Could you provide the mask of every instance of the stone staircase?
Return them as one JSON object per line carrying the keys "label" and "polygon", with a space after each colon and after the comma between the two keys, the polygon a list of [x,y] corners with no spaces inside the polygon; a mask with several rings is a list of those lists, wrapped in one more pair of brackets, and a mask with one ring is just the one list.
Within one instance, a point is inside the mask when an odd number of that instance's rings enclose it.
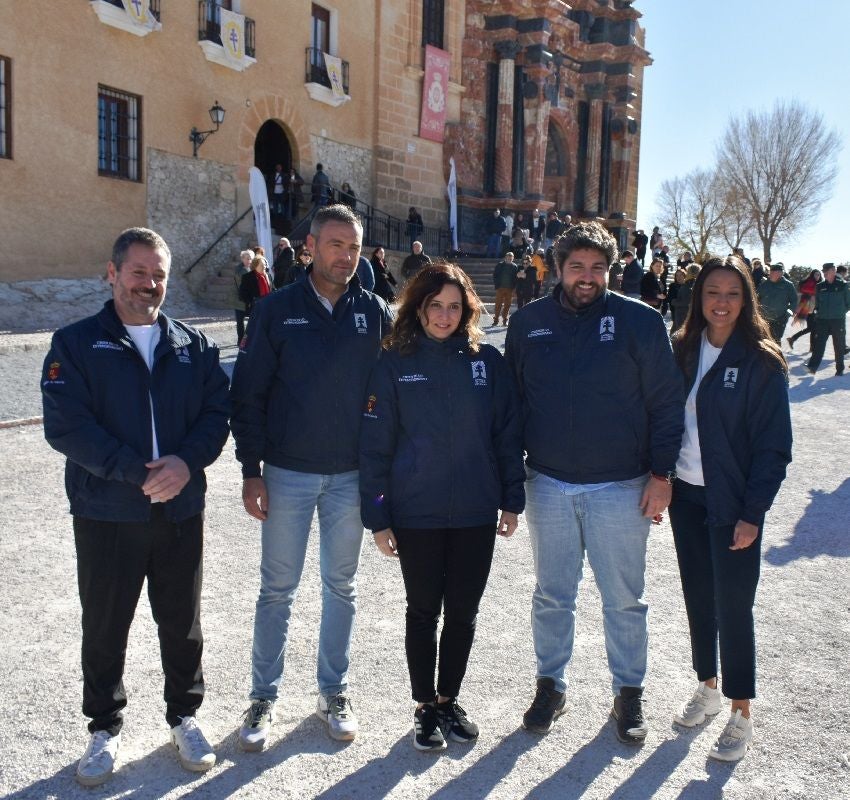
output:
{"label": "stone staircase", "polygon": [[482,302],[491,307],[495,300],[495,290],[493,286],[493,271],[499,259],[491,258],[484,258],[471,256],[457,259],[456,263],[465,271],[472,281],[478,295]]}

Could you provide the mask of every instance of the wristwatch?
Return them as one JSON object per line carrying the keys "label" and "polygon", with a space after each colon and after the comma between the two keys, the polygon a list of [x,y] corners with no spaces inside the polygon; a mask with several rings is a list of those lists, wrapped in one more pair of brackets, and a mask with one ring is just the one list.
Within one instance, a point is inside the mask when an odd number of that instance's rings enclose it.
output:
{"label": "wristwatch", "polygon": [[671,485],[673,484],[677,477],[675,470],[670,470],[663,474],[659,474],[652,472],[651,475],[654,478],[658,480],[664,481]]}

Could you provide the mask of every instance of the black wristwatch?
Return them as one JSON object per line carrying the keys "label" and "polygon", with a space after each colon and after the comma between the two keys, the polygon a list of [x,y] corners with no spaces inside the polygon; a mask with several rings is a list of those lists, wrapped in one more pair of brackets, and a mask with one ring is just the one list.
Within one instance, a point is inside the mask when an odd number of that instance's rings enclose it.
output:
{"label": "black wristwatch", "polygon": [[671,487],[677,476],[675,470],[671,470],[662,474],[658,474],[651,471],[651,476],[656,479],[667,482]]}

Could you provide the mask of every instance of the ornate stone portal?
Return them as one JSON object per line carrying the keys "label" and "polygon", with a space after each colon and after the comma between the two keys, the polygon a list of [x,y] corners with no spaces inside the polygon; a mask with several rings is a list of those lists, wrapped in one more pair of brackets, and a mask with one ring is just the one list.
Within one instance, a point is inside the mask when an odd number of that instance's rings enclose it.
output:
{"label": "ornate stone portal", "polygon": [[552,208],[577,218],[602,218],[624,248],[635,225],[643,69],[652,63],[632,0],[524,0],[467,0],[466,35],[463,47],[463,75],[467,91],[462,100],[460,124],[447,126],[445,160],[454,155],[457,170],[459,242],[461,249],[477,251],[485,240],[485,223],[496,207],[531,213]]}

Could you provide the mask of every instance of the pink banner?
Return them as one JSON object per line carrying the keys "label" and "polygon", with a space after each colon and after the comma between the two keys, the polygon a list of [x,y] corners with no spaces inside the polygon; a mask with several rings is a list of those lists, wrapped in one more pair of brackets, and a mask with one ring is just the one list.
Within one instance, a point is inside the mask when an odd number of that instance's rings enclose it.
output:
{"label": "pink banner", "polygon": [[447,105],[447,99],[450,59],[450,53],[427,44],[425,55],[425,72],[423,84],[422,104],[420,128],[420,137],[437,142],[443,142]]}

